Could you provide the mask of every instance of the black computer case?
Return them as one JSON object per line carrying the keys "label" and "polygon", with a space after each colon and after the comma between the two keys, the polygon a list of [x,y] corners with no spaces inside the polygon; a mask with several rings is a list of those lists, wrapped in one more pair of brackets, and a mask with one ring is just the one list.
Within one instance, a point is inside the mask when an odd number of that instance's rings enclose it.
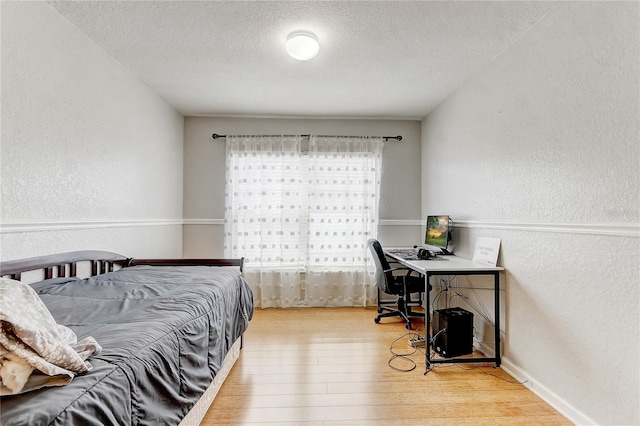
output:
{"label": "black computer case", "polygon": [[458,307],[445,309],[435,310],[432,317],[432,336],[436,336],[432,346],[436,353],[445,358],[450,358],[473,353],[473,313]]}

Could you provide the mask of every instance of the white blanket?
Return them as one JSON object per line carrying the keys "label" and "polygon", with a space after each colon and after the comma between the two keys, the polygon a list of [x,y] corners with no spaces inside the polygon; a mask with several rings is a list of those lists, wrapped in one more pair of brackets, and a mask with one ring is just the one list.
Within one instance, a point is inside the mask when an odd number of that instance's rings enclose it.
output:
{"label": "white blanket", "polygon": [[77,373],[88,372],[92,367],[86,360],[90,355],[100,353],[101,347],[92,337],[88,337],[79,342],[74,332],[68,328],[57,323],[35,291],[29,285],[13,280],[0,278],[0,395],[17,394],[47,386],[59,386],[69,383]]}

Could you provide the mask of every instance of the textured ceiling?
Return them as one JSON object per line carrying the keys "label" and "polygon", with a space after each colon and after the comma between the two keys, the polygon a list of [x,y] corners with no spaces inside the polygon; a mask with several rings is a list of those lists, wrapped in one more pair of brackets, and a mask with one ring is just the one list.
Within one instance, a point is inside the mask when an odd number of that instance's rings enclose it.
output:
{"label": "textured ceiling", "polygon": [[[553,7],[553,2],[499,1],[494,2],[422,1],[413,2],[287,1],[268,2],[254,1],[49,1],[60,13],[130,70],[179,111],[188,116],[262,116],[420,119],[510,45]],[[289,33],[300,29],[310,30],[318,36],[321,46],[320,55],[308,62],[298,62],[286,54],[284,44]]]}

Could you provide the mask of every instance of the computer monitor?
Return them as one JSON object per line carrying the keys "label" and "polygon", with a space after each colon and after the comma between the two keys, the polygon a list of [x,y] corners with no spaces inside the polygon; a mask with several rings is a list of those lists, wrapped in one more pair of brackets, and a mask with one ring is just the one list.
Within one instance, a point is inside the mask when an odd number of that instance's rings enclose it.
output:
{"label": "computer monitor", "polygon": [[448,253],[447,249],[450,238],[450,218],[446,215],[440,215],[438,216],[428,216],[425,237],[425,245],[441,249],[443,253]]}

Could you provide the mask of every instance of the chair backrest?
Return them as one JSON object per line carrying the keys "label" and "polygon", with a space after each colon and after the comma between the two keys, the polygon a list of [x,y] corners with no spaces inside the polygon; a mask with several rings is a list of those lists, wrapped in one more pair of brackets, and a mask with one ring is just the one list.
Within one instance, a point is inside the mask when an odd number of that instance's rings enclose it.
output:
{"label": "chair backrest", "polygon": [[392,272],[383,272],[389,270],[390,266],[384,253],[380,243],[375,239],[372,238],[368,240],[368,246],[371,251],[376,266],[377,274],[377,285],[379,289],[387,293],[393,294],[390,289],[390,285],[393,281],[393,276]]}

